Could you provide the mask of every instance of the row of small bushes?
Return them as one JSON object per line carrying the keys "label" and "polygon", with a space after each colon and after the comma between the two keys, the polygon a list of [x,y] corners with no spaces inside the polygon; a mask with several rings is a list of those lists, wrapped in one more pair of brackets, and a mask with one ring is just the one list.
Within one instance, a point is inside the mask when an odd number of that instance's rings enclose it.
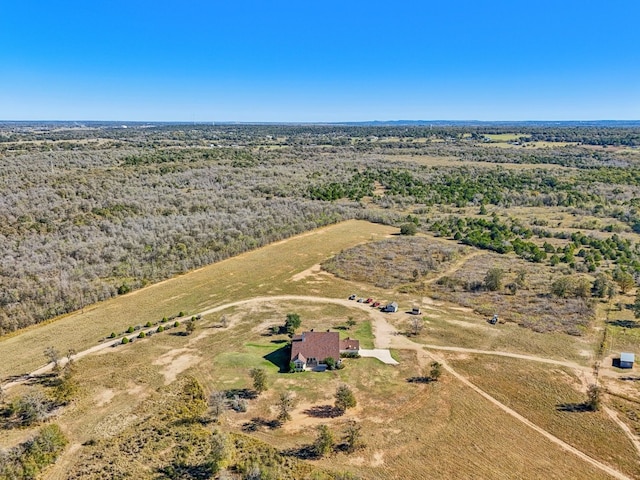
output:
{"label": "row of small bushes", "polygon": [[[111,333],[108,338],[113,339],[129,334],[133,333],[142,329],[143,328],[150,328],[156,325],[160,325],[156,333],[158,333],[170,328],[172,327],[167,326],[162,325],[176,318],[180,318],[186,316],[185,312],[181,311],[178,315],[176,315],[169,317],[164,317],[158,322],[153,323],[149,321],[143,326],[139,325],[133,326],[129,326],[127,330],[118,334],[114,332]],[[192,321],[199,320],[203,317],[200,315],[190,317]],[[179,326],[180,322],[174,321],[173,327]],[[138,338],[144,338],[143,332],[141,332],[141,336]]]}

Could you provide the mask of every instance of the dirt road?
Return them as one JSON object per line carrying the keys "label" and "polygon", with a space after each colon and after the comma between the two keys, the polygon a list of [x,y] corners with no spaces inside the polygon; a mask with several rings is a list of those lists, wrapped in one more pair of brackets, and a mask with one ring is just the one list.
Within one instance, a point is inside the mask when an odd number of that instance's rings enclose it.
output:
{"label": "dirt road", "polygon": [[[533,356],[508,352],[485,351],[452,346],[423,345],[414,342],[403,335],[399,335],[395,327],[387,321],[388,315],[366,304],[362,304],[345,299],[309,296],[289,295],[257,297],[215,306],[199,313],[203,316],[213,314],[233,307],[259,303],[285,301],[295,301],[315,303],[328,303],[340,305],[350,308],[358,308],[368,313],[374,321],[372,325],[375,338],[375,347],[383,349],[390,348],[412,350],[416,352],[420,363],[424,364],[430,361],[438,361],[449,374],[491,403],[563,449],[573,454],[616,479],[623,480],[631,480],[631,478],[611,467],[593,458],[553,435],[502,403],[484,391],[457,372],[448,364],[444,358],[429,350],[438,350],[504,356],[568,367],[584,373],[587,368],[571,362],[549,359]],[[76,354],[74,358],[78,359],[113,346],[114,342],[106,342],[85,350]],[[47,372],[53,368],[53,364],[48,364],[31,373],[30,376],[36,376]],[[29,378],[22,378],[4,385],[5,390],[24,382]],[[631,433],[620,420],[616,421],[626,432]],[[640,448],[637,438],[634,442],[635,448]],[[154,327],[142,330],[146,332],[158,327]],[[132,337],[139,335],[138,330]],[[119,338],[116,343],[122,342]],[[614,411],[613,416],[617,419]]]}

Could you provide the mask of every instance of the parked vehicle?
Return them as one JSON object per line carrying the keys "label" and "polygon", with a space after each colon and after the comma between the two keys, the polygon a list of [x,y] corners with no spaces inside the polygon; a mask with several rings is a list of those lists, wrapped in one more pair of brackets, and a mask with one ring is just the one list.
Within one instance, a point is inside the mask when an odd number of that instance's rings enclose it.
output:
{"label": "parked vehicle", "polygon": [[498,321],[498,315],[496,314],[495,313],[493,317],[489,322],[490,324],[495,325]]}
{"label": "parked vehicle", "polygon": [[365,302],[366,303],[368,304],[373,302],[373,298],[370,297],[366,299]]}
{"label": "parked vehicle", "polygon": [[364,303],[364,299],[362,298],[360,298],[356,301],[359,303]]}
{"label": "parked vehicle", "polygon": [[411,313],[413,315],[421,315],[421,311],[419,307],[413,307]]}
{"label": "parked vehicle", "polygon": [[379,301],[375,301],[374,303],[373,301],[372,307],[378,307],[380,306],[380,302]]}
{"label": "parked vehicle", "polygon": [[355,300],[357,296],[354,294],[351,295],[347,298],[350,300]]}

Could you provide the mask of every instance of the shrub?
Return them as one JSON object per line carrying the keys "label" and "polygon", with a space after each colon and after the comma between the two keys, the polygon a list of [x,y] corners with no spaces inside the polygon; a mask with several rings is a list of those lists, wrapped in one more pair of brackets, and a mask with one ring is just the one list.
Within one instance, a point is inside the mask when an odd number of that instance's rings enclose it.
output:
{"label": "shrub", "polygon": [[327,357],[321,362],[325,364],[326,364],[328,369],[330,370],[334,370],[336,367],[336,360],[331,357]]}
{"label": "shrub", "polygon": [[146,328],[147,326],[147,328],[152,326],[152,324],[149,320],[145,325]]}
{"label": "shrub", "polygon": [[486,274],[484,279],[484,283],[487,289],[491,291],[495,291],[499,290],[502,286],[502,280],[504,276],[504,271],[499,268],[491,268]]}
{"label": "shrub", "polygon": [[164,331],[165,330],[163,326],[162,325],[158,327],[157,332],[158,333],[160,333]]}
{"label": "shrub", "polygon": [[237,395],[235,395],[230,401],[230,406],[234,411],[241,412],[246,412],[247,408],[247,404],[246,400],[242,398]]}
{"label": "shrub", "polygon": [[169,320],[168,319],[166,316],[161,319],[161,323],[165,323]]}
{"label": "shrub", "polygon": [[403,224],[400,228],[400,234],[403,235],[414,236],[417,232],[417,227],[415,223],[411,222],[409,223]]}
{"label": "shrub", "polygon": [[115,332],[112,332],[109,337],[110,338],[115,338],[117,336]]}
{"label": "shrub", "polygon": [[178,327],[180,324],[180,322],[176,321],[175,321],[173,325],[173,327]]}
{"label": "shrub", "polygon": [[139,333],[138,338],[145,338],[146,336],[145,332],[143,331]]}
{"label": "shrub", "polygon": [[129,333],[133,333],[135,330],[133,326],[130,326],[127,330],[126,332]]}
{"label": "shrub", "polygon": [[126,344],[130,342],[130,341],[128,337],[124,337],[122,340],[122,344]]}
{"label": "shrub", "polygon": [[180,311],[178,314],[178,317],[184,317],[186,315],[184,311]]}

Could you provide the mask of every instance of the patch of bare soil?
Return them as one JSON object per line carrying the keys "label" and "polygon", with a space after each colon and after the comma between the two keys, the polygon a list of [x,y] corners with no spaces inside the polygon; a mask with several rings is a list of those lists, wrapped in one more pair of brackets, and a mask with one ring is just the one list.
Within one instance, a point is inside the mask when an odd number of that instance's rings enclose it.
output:
{"label": "patch of bare soil", "polygon": [[310,276],[314,276],[321,272],[321,264],[317,264],[297,274],[292,277],[291,278],[292,281],[296,282],[306,278]]}
{"label": "patch of bare soil", "polygon": [[107,388],[99,391],[94,397],[95,402],[97,407],[101,407],[109,403],[114,397],[117,393],[112,389]]}
{"label": "patch of bare soil", "polygon": [[175,381],[178,375],[197,363],[201,360],[201,357],[193,353],[188,353],[195,351],[187,348],[183,348],[179,349],[174,349],[164,354],[154,361],[153,364],[165,367],[161,372],[165,378],[165,385],[169,384]]}

